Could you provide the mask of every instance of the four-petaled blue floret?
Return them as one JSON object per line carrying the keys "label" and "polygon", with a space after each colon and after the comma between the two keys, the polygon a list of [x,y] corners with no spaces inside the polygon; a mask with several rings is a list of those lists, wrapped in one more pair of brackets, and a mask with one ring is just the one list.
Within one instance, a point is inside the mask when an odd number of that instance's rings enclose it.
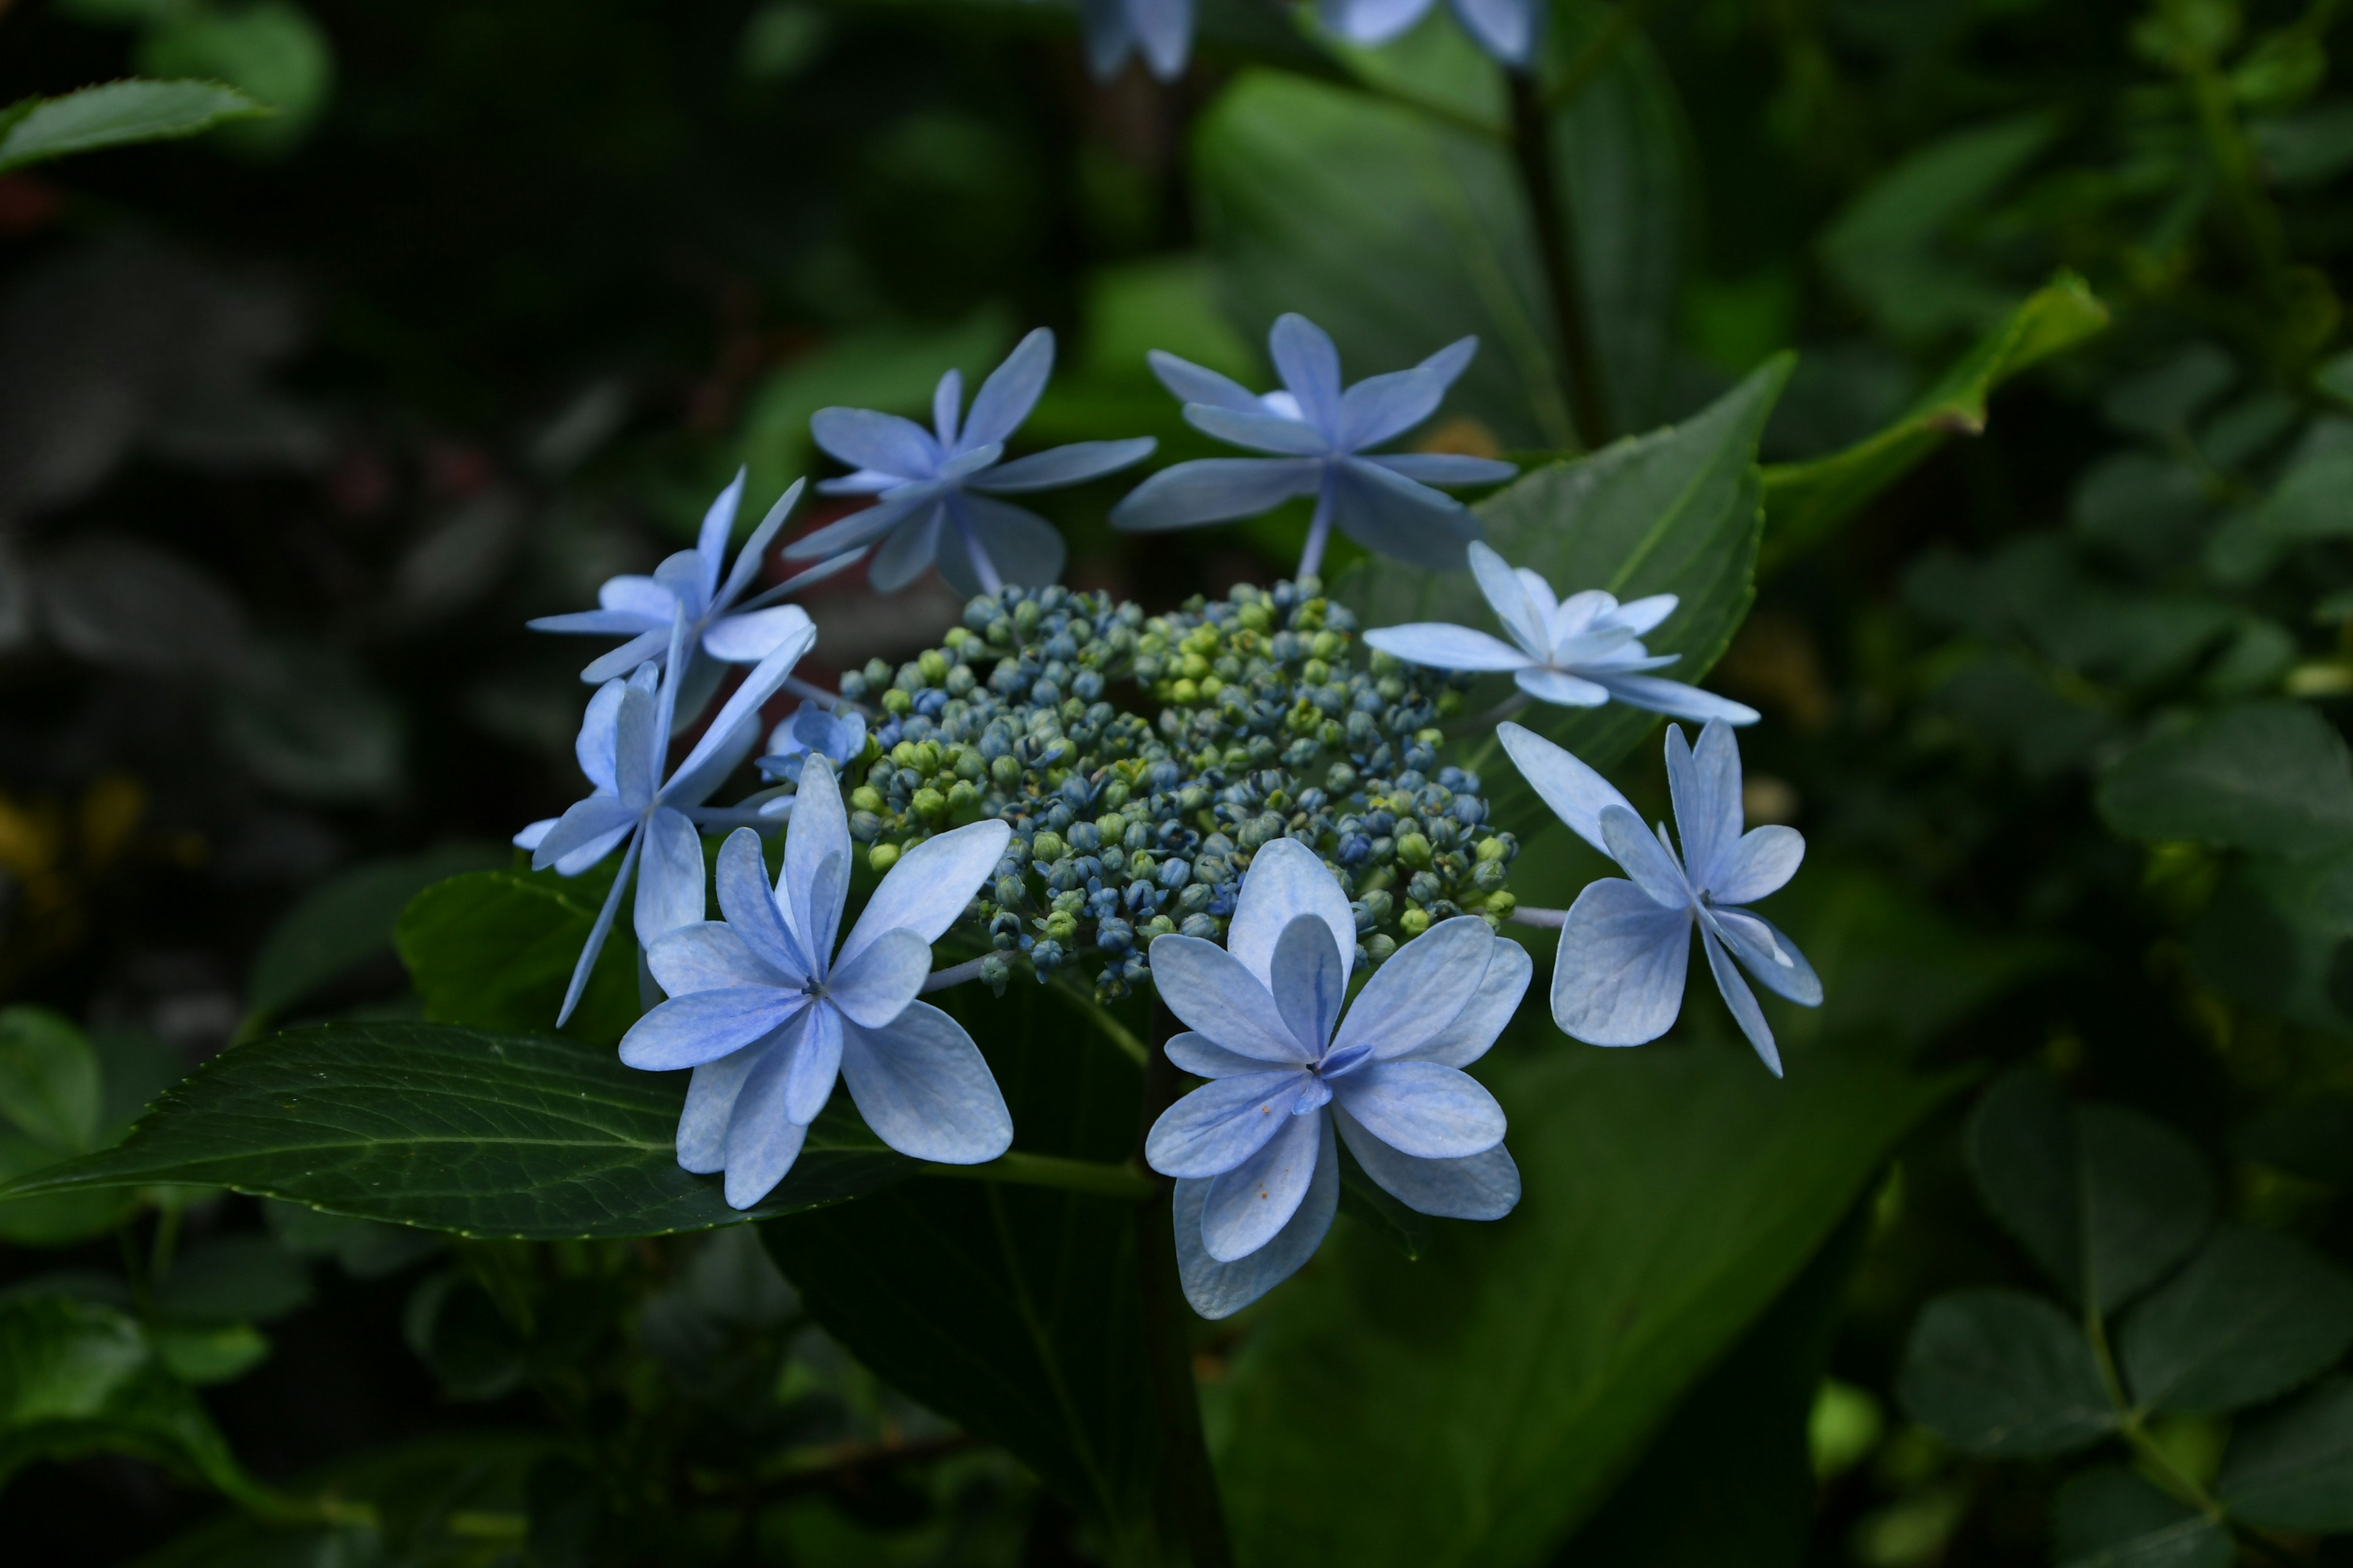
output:
{"label": "four-petaled blue floret", "polygon": [[1318,1247],[1336,1208],[1339,1175],[1335,1134],[1375,1182],[1416,1211],[1457,1218],[1494,1219],[1511,1211],[1521,1194],[1518,1171],[1503,1146],[1505,1115],[1489,1092],[1460,1068],[1485,1054],[1519,1004],[1533,967],[1523,948],[1497,938],[1483,921],[1467,916],[1439,922],[1398,950],[1343,1014],[1356,932],[1348,898],[1313,850],[1286,838],[1261,848],[1245,876],[1226,947],[1176,933],[1155,940],[1150,956],[1159,994],[1188,1029],[1166,1044],[1170,1061],[1209,1082],[1170,1106],[1147,1134],[1145,1156],[1155,1169],[1173,1177],[1176,1238],[1183,1289],[1198,1312],[1210,1319],[1230,1316],[1297,1270]]}
{"label": "four-petaled blue floret", "polygon": [[1080,0],[1090,69],[1100,81],[1114,78],[1131,57],[1140,58],[1152,75],[1160,81],[1172,81],[1182,75],[1189,57],[1195,19],[1195,0]]}
{"label": "four-petaled blue floret", "polygon": [[1692,930],[1695,926],[1717,987],[1746,1036],[1777,1078],[1783,1070],[1772,1033],[1733,959],[1771,991],[1802,1005],[1820,1005],[1823,989],[1815,973],[1786,934],[1743,906],[1783,887],[1804,857],[1804,838],[1791,827],[1767,825],[1744,833],[1740,761],[1732,729],[1712,721],[1692,749],[1675,724],[1666,730],[1668,777],[1683,851],[1679,860],[1662,824],[1654,839],[1622,795],[1572,753],[1514,723],[1497,728],[1504,749],[1538,794],[1573,831],[1618,862],[1631,879],[1602,879],[1588,885],[1567,914],[1550,997],[1556,1022],[1572,1037],[1603,1046],[1641,1045],[1664,1034],[1680,1014]]}
{"label": "four-petaled blue floret", "polygon": [[[1537,0],[1447,0],[1459,24],[1478,46],[1492,58],[1507,66],[1525,68],[1532,59],[1540,38],[1546,7]],[[1435,0],[1322,0],[1318,9],[1324,25],[1351,42],[1368,47],[1385,44],[1411,29],[1430,9]]]}
{"label": "four-petaled blue floret", "polygon": [[1115,528],[1153,532],[1250,517],[1294,498],[1314,496],[1315,510],[1298,574],[1316,574],[1333,526],[1374,552],[1438,570],[1460,569],[1464,546],[1479,536],[1479,521],[1461,503],[1430,487],[1493,484],[1515,475],[1515,466],[1491,458],[1440,453],[1374,454],[1369,449],[1400,437],[1430,416],[1476,352],[1477,339],[1465,337],[1408,370],[1371,377],[1343,389],[1340,356],[1328,334],[1294,312],[1279,318],[1270,334],[1270,353],[1285,389],[1261,396],[1218,373],[1155,350],[1148,358],[1156,375],[1185,405],[1186,420],[1209,436],[1271,456],[1184,461],[1155,474],[1120,503],[1111,517]]}

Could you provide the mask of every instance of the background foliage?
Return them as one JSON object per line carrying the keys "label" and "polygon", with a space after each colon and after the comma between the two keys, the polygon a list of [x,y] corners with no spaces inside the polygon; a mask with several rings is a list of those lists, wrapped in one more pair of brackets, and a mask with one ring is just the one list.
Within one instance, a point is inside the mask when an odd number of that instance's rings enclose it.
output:
{"label": "background foliage", "polygon": [[[739,461],[763,498],[813,465],[807,416],[829,403],[920,412],[943,365],[981,373],[1030,324],[1058,330],[1061,366],[1025,439],[1159,435],[1164,459],[1209,454],[1143,368],[1155,346],[1264,384],[1257,343],[1282,309],[1322,321],[1359,374],[1478,332],[1482,351],[1426,443],[1527,457],[1534,475],[1482,505],[1489,538],[1562,584],[1684,595],[1662,644],[1767,714],[1747,750],[1749,816],[1802,826],[1811,860],[1775,912],[1827,981],[1820,1014],[1778,1013],[1789,1077],[1768,1081],[1704,997],[1672,1038],[1634,1054],[1575,1047],[1532,1009],[1481,1072],[1510,1113],[1528,1200],[1497,1226],[1430,1226],[1352,1185],[1326,1254],[1261,1308],[1191,1339],[1208,1449],[1243,1563],[2213,1564],[2353,1562],[2353,371],[2338,305],[2353,246],[2348,32],[2329,0],[1556,0],[1537,101],[1515,103],[1442,12],[1385,50],[1352,49],[1262,0],[1204,0],[1200,59],[1179,83],[1089,82],[1066,6],[976,0],[31,0],[1,9],[0,487],[0,1173],[32,1184],[0,1204],[0,1467],[12,1551],[29,1562],[1049,1563],[1150,1559],[1186,1487],[1173,1368],[1137,1340],[1136,1228],[1092,1194],[921,1178],[843,1117],[745,1226],[669,1158],[666,1089],[606,1050],[638,1011],[633,953],[617,941],[563,1040],[542,1036],[603,889],[512,868],[505,836],[571,798],[578,650],[519,629],[677,546]],[[1135,1065],[1059,986],[958,1003],[1014,1105],[1023,1156],[1118,1160],[1134,1143]],[[1305,510],[1234,531],[1114,541],[1103,486],[1048,499],[1082,584],[1162,608],[1282,568]],[[848,585],[809,602],[833,668],[930,647],[959,607],[936,582],[886,601]],[[1335,557],[1337,592],[1366,619],[1479,619],[1466,584]],[[1553,728],[1657,815],[1656,729],[1616,707]],[[1564,832],[1530,833],[1512,885],[1524,903],[1563,903],[1601,864]],[[531,1169],[468,1106],[483,1059],[543,1115]],[[1536,820],[1498,755],[1474,761],[1505,819]]]}

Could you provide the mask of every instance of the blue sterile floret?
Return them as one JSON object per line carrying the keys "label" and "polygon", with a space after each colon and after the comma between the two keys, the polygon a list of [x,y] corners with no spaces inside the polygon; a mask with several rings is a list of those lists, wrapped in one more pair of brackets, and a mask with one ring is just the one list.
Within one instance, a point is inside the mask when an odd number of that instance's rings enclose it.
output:
{"label": "blue sterile floret", "polygon": [[1462,704],[1464,679],[1363,653],[1354,616],[1309,578],[1263,590],[1247,585],[1156,617],[1106,595],[1051,586],[975,597],[943,645],[894,669],[878,660],[844,677],[843,694],[882,710],[864,761],[847,769],[851,832],[879,869],[936,831],[992,816],[1010,824],[1014,836],[977,905],[993,946],[1008,962],[983,973],[999,984],[1020,959],[1041,979],[1067,963],[1092,966],[1098,996],[1116,999],[1146,977],[1151,938],[1172,932],[1218,941],[1233,912],[1240,879],[1260,847],[1287,837],[1314,848],[1349,897],[1358,935],[1354,963],[1375,965],[1433,923],[1468,912],[1499,924],[1514,905],[1504,882],[1517,840],[1491,827],[1476,775],[1437,764],[1438,724]]}

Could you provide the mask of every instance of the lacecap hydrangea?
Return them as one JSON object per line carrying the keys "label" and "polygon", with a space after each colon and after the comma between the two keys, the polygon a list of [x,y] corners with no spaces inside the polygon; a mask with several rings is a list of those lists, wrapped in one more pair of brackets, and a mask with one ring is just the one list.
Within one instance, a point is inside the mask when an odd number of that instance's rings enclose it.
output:
{"label": "lacecap hydrangea", "polygon": [[1518,842],[1491,826],[1477,775],[1437,763],[1441,722],[1460,710],[1468,678],[1409,666],[1361,647],[1354,616],[1310,577],[1264,589],[1246,585],[1158,616],[1101,594],[1049,586],[975,597],[942,646],[894,668],[878,659],[843,677],[843,696],[880,710],[865,752],[845,770],[852,834],[878,871],[933,833],[993,816],[1014,833],[977,905],[994,950],[980,973],[997,988],[1023,963],[1040,980],[1071,963],[1092,972],[1099,999],[1120,998],[1146,978],[1149,940],[1166,931],[1221,940],[1250,856],[1277,837],[1299,839],[1334,866],[1356,917],[1357,965],[1379,966],[1398,945],[1439,921],[1468,912],[1499,925],[1514,907],[1505,881]]}

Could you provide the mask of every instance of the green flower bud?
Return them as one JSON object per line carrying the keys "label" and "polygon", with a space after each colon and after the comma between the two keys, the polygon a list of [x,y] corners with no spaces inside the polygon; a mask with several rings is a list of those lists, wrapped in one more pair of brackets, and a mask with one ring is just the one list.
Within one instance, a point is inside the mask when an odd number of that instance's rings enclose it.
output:
{"label": "green flower bud", "polygon": [[913,695],[901,689],[894,687],[882,692],[881,704],[888,712],[902,717],[912,711],[913,704]]}
{"label": "green flower bud", "polygon": [[946,807],[946,798],[937,790],[926,786],[914,792],[911,807],[917,816],[927,819],[938,816]]}
{"label": "green flower bud", "polygon": [[924,651],[916,661],[917,667],[926,682],[932,685],[939,685],[944,680],[949,668],[947,661],[938,649]]}
{"label": "green flower bud", "polygon": [[1408,864],[1419,868],[1428,868],[1431,862],[1432,850],[1430,841],[1419,832],[1407,832],[1398,836],[1396,841],[1397,855]]}
{"label": "green flower bud", "polygon": [[1033,859],[1041,863],[1050,863],[1062,858],[1065,852],[1065,846],[1059,835],[1050,830],[1036,833],[1032,840],[1031,854]]}
{"label": "green flower bud", "polygon": [[870,868],[879,873],[888,871],[900,858],[901,851],[896,845],[887,842],[878,842],[869,850],[868,858]]}
{"label": "green flower bud", "polygon": [[854,809],[879,814],[884,807],[885,802],[881,793],[870,785],[862,785],[851,790],[849,796],[849,805]]}
{"label": "green flower bud", "polygon": [[1432,922],[1430,914],[1427,910],[1417,908],[1409,908],[1398,918],[1398,927],[1409,937],[1418,936],[1427,931]]}

